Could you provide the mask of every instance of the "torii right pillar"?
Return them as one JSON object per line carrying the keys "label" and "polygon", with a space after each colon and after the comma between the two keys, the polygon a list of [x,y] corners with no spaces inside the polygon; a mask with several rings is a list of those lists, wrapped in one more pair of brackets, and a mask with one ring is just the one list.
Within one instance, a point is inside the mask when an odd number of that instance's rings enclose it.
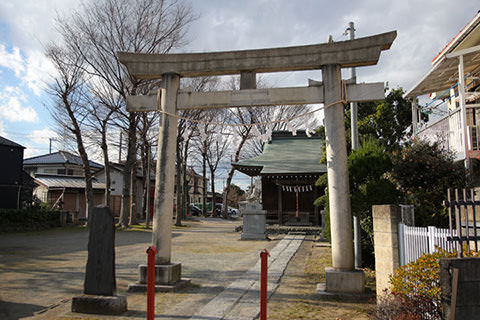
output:
{"label": "torii right pillar", "polygon": [[332,268],[326,268],[326,293],[364,293],[365,284],[365,278],[362,270],[354,270],[354,259],[352,229],[352,220],[349,191],[349,181],[343,103],[331,104],[342,100],[342,90],[341,65],[322,65],[322,77],[324,86],[325,114],[326,151],[328,182],[331,239],[332,257]]}

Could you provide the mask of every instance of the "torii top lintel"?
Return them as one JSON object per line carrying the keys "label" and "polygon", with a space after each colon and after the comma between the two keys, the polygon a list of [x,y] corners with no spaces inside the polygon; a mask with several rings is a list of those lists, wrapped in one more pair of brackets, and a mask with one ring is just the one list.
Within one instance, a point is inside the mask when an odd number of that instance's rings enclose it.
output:
{"label": "torii top lintel", "polygon": [[396,37],[396,31],[346,41],[300,46],[233,51],[198,53],[166,54],[149,54],[117,52],[119,59],[127,68],[131,75],[139,79],[154,79],[161,78],[164,73],[176,73],[183,77],[238,74],[244,71],[251,71],[260,73],[269,72],[295,71],[321,69],[322,65],[335,64],[344,67],[354,67],[372,65],[377,63],[382,50],[388,50]]}

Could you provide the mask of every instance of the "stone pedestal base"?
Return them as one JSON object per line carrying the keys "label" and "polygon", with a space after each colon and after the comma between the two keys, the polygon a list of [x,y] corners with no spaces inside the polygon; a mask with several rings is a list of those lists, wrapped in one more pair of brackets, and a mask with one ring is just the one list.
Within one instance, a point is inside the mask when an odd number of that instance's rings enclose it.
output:
{"label": "stone pedestal base", "polygon": [[[155,287],[155,292],[177,292],[189,286],[191,282],[191,279],[186,279],[184,278],[175,283],[168,285],[162,285],[156,284]],[[128,292],[133,293],[143,292],[147,292],[147,284],[135,283],[133,284],[129,284],[128,288]]]}
{"label": "stone pedestal base", "polygon": [[241,240],[267,240],[266,229],[266,219],[265,210],[261,210],[261,205],[258,203],[252,203],[248,202],[243,204],[242,204],[241,208],[243,216],[243,227],[241,236]]}
{"label": "stone pedestal base", "polygon": [[[184,288],[190,284],[190,279],[181,279],[181,263],[172,263],[167,265],[155,265],[155,291],[160,292],[170,292],[177,291]],[[146,292],[147,284],[147,265],[139,265],[139,282],[132,284],[128,285],[128,292]]]}
{"label": "stone pedestal base", "polygon": [[127,311],[127,300],[125,296],[111,296],[89,295],[83,295],[83,296],[72,297],[72,312],[93,314],[117,315]]}
{"label": "stone pedestal base", "polygon": [[365,292],[365,276],[363,270],[343,271],[339,271],[332,268],[326,268],[325,270],[326,284],[325,288],[327,292],[336,293],[360,293],[360,294]]}

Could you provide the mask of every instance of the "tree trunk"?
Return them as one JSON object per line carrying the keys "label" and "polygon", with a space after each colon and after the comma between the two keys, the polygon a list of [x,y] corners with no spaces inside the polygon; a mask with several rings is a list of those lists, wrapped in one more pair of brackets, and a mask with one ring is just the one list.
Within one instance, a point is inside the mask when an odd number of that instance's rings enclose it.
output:
{"label": "tree trunk", "polygon": [[130,113],[128,117],[129,122],[128,139],[127,158],[124,167],[123,178],[122,201],[122,208],[120,216],[120,225],[125,228],[129,227],[128,226],[128,222],[130,207],[129,205],[130,201],[131,170],[136,157],[136,116],[134,113]]}
{"label": "tree trunk", "polygon": [[65,106],[74,128],[73,133],[75,135],[77,144],[77,148],[81,158],[84,170],[85,180],[86,211],[86,216],[89,221],[90,219],[92,210],[94,206],[93,197],[92,175],[89,163],[88,156],[85,150],[80,127],[74,113],[73,113],[68,97],[64,94],[62,98]]}
{"label": "tree trunk", "polygon": [[189,191],[188,186],[189,182],[187,179],[187,160],[188,156],[189,140],[190,136],[185,142],[184,148],[183,163],[183,204],[185,208],[185,213],[189,212],[190,210],[190,202]]}
{"label": "tree trunk", "polygon": [[104,199],[105,206],[110,207],[111,203],[110,202],[111,198],[110,193],[111,195],[111,176],[109,160],[108,152],[107,135],[107,125],[106,121],[102,121],[102,140],[101,147],[103,154],[104,161],[105,181],[105,201]]}
{"label": "tree trunk", "polygon": [[183,209],[182,204],[182,198],[181,177],[181,173],[182,163],[180,145],[180,137],[177,137],[176,163],[176,177],[175,181],[176,199],[176,221],[175,225],[177,226],[181,226]]}
{"label": "tree trunk", "polygon": [[132,166],[131,169],[131,178],[130,199],[130,222],[129,220],[130,225],[133,225],[137,223],[137,201],[138,203],[137,194],[137,178],[136,180],[137,173],[136,175],[137,169],[137,162],[135,161]]}
{"label": "tree trunk", "polygon": [[207,214],[206,202],[207,194],[207,185],[206,180],[207,182],[206,175],[206,150],[207,146],[205,141],[203,144],[202,161],[202,175],[203,181],[202,200],[202,212],[205,217]]}
{"label": "tree trunk", "polygon": [[148,179],[146,185],[147,194],[146,197],[146,227],[148,228],[150,224],[150,205],[151,201],[150,196],[150,181],[151,161],[151,149],[150,145],[147,145],[147,165]]}
{"label": "tree trunk", "polygon": [[147,159],[148,161],[147,152],[148,148],[147,143],[144,137],[142,137],[141,150],[142,173],[143,179],[143,184],[142,189],[143,187],[142,196],[142,210],[141,217],[145,219],[146,219],[147,211],[147,205],[146,201],[147,195],[147,182],[150,177],[148,172],[148,175],[147,172]]}
{"label": "tree trunk", "polygon": [[[228,191],[229,191],[235,170],[236,169],[232,166],[231,170],[229,171],[223,196],[223,213],[222,213],[224,217],[227,217],[228,211],[228,199],[227,201]],[[248,137],[248,135],[251,129],[251,127],[250,126],[245,135],[243,135],[235,154],[234,162],[238,162],[240,158],[240,154],[243,147]]]}
{"label": "tree trunk", "polygon": [[210,165],[210,169],[211,183],[212,201],[212,212],[215,216],[216,214],[216,203],[215,190],[214,175],[214,171],[212,167]]}

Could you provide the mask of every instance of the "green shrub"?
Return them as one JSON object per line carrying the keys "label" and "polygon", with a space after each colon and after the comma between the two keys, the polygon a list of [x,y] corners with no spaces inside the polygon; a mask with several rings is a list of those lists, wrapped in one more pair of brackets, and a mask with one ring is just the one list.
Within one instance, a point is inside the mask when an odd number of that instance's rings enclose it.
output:
{"label": "green shrub", "polygon": [[448,227],[448,215],[442,203],[446,198],[448,188],[462,188],[466,186],[466,173],[462,162],[454,162],[454,155],[443,147],[439,142],[435,142],[431,143],[427,141],[416,140],[394,155],[391,176],[393,180],[404,195],[403,204],[413,204],[415,207],[415,222],[417,226],[425,226]]}
{"label": "green shrub", "polygon": [[38,206],[33,208],[23,209],[0,209],[0,232],[7,232],[30,231],[40,230],[60,226],[60,211],[52,210],[45,206]]}
{"label": "green shrub", "polygon": [[[441,315],[441,297],[439,260],[442,258],[451,258],[457,256],[456,252],[448,252],[437,247],[437,251],[431,254],[425,254],[413,262],[399,268],[395,272],[390,278],[390,282],[392,286],[391,292],[380,298],[373,315],[372,319],[416,319],[420,320],[427,319],[440,319]],[[474,257],[479,257],[479,252],[471,251],[468,253],[465,252],[465,256]]]}
{"label": "green shrub", "polygon": [[456,253],[452,253],[438,248],[436,252],[423,255],[415,261],[408,264],[397,269],[394,274],[389,278],[392,285],[392,293],[395,294],[404,296],[408,298],[423,297],[428,298],[439,303],[441,296],[439,268],[439,259],[446,258],[456,257]]}

